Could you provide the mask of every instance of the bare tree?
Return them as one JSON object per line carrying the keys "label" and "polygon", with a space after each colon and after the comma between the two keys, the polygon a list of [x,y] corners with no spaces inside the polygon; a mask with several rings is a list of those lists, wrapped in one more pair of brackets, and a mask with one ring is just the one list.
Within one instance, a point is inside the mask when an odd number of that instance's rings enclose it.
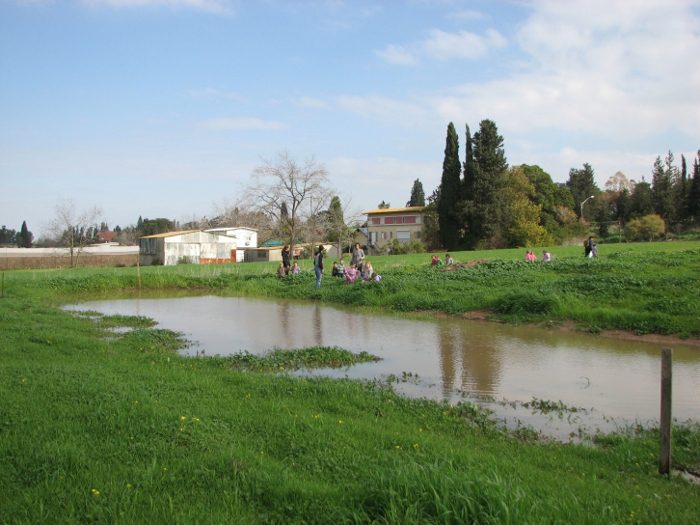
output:
{"label": "bare tree", "polygon": [[103,212],[96,206],[80,212],[72,200],[66,200],[55,206],[55,216],[51,224],[50,229],[54,236],[62,241],[63,245],[68,247],[70,251],[71,268],[77,266],[79,256],[87,244],[93,241],[95,233],[97,229],[97,224]]}
{"label": "bare tree", "polygon": [[300,165],[286,152],[280,152],[274,160],[266,160],[253,171],[253,183],[248,189],[247,194],[253,207],[263,212],[277,225],[283,220],[292,254],[294,252],[294,245],[306,219],[313,218],[328,205],[331,194],[330,189],[326,186],[328,179],[326,168],[313,158]]}

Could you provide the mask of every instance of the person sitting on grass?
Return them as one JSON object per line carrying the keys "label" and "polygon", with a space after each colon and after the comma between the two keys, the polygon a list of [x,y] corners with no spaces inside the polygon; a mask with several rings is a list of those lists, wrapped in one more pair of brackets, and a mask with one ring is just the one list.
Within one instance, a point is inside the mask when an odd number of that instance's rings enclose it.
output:
{"label": "person sitting on grass", "polygon": [[277,277],[280,278],[284,278],[286,275],[286,270],[284,265],[285,264],[281,262],[278,267],[276,274]]}
{"label": "person sitting on grass", "polygon": [[346,268],[344,272],[344,276],[346,283],[351,284],[355,282],[359,275],[359,273],[356,268],[355,265],[351,264],[348,268]]}
{"label": "person sitting on grass", "polygon": [[333,263],[332,271],[331,273],[333,277],[343,277],[345,269],[342,263],[342,261],[337,261]]}
{"label": "person sitting on grass", "polygon": [[295,275],[300,273],[300,268],[298,262],[298,261],[295,260],[293,264],[291,269],[291,273]]}
{"label": "person sitting on grass", "polygon": [[361,274],[361,278],[364,280],[369,280],[374,272],[371,262],[367,260],[365,260],[362,269]]}

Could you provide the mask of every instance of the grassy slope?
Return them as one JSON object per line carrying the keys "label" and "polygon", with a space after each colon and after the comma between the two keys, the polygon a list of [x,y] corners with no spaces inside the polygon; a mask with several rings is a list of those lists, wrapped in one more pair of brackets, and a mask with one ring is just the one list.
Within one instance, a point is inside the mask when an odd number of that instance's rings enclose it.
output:
{"label": "grassy slope", "polygon": [[[171,523],[273,522],[492,523],[694,523],[700,513],[700,489],[676,479],[667,480],[656,475],[657,441],[652,435],[600,439],[601,447],[590,447],[524,442],[493,428],[470,406],[449,407],[429,402],[401,399],[382,388],[343,381],[296,379],[230,370],[225,360],[183,359],[173,352],[180,342],[173,334],[150,328],[145,320],[132,318],[85,319],[60,310],[55,305],[78,293],[112,292],[135,283],[134,269],[12,273],[0,304],[0,468],[0,523],[66,522]],[[248,293],[313,295],[310,277],[295,282],[255,276],[233,279],[217,268],[186,267],[173,269],[143,269],[144,286],[215,286]],[[699,431],[678,430],[675,445],[676,463],[699,463]],[[326,281],[320,297],[379,297],[380,288],[347,287]],[[107,335],[108,325],[134,325],[138,329],[126,335]],[[411,273],[410,266],[395,275]]]}

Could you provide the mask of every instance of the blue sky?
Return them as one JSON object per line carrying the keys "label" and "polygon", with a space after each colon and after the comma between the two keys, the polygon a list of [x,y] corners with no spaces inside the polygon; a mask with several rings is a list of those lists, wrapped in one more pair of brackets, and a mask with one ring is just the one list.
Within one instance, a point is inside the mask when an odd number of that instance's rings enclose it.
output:
{"label": "blue sky", "polygon": [[18,230],[24,219],[36,236],[45,231],[55,214],[55,206],[71,198],[79,209],[99,206],[110,226],[134,224],[139,216],[186,220],[207,216],[235,203],[241,196],[256,165],[284,150],[301,162],[312,157],[326,166],[331,182],[351,214],[373,208],[382,200],[401,206],[408,200],[413,180],[421,179],[427,195],[439,184],[447,124],[454,121],[463,143],[465,123],[475,132],[481,119],[494,119],[503,137],[509,164],[538,164],[558,182],[567,181],[569,168],[592,164],[600,187],[618,170],[636,180],[649,177],[654,159],[670,150],[691,162],[700,146],[700,0],[541,0],[485,1],[429,0],[385,1],[175,0],[0,0],[0,223]]}

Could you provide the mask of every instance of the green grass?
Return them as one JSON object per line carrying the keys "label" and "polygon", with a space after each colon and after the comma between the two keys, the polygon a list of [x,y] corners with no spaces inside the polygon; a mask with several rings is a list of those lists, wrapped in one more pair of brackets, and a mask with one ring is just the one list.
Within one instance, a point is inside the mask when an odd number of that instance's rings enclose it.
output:
{"label": "green grass", "polygon": [[[675,477],[668,479],[657,474],[658,438],[652,431],[640,429],[595,438],[590,446],[537,442],[525,433],[511,434],[497,427],[473,404],[452,405],[400,398],[384,385],[264,373],[258,370],[332,363],[350,357],[338,349],[308,349],[301,365],[283,351],[252,367],[236,368],[232,359],[184,358],[175,352],[184,343],[178,334],[153,327],[148,318],[64,312],[59,304],[81,298],[131,293],[138,283],[135,268],[7,272],[0,312],[0,523],[664,523],[697,523],[700,512],[700,488]],[[697,273],[698,245],[667,251],[665,243],[646,253],[632,250],[602,254],[597,262],[562,256],[549,267],[538,267],[496,256],[491,264],[448,274],[425,268],[426,257],[392,268],[400,259],[372,260],[386,277],[382,284],[346,286],[327,277],[318,293],[310,275],[282,281],[271,276],[267,266],[144,268],[141,273],[143,293],[164,288],[189,293],[197,289],[353,303],[376,308],[410,308],[415,304],[457,312],[465,306],[504,304],[502,315],[517,316],[534,298],[513,283],[536,283],[557,300],[539,302],[537,316],[561,315],[569,297],[603,297],[606,302],[620,301],[639,319],[643,310],[619,295],[673,279],[688,284]],[[700,464],[700,428],[690,425],[674,428],[674,465],[696,467]],[[677,288],[649,293],[649,301],[691,301],[690,294]],[[467,288],[479,297],[457,301]],[[596,276],[615,291],[590,284]],[[544,407],[560,409],[544,400],[536,400]]]}

